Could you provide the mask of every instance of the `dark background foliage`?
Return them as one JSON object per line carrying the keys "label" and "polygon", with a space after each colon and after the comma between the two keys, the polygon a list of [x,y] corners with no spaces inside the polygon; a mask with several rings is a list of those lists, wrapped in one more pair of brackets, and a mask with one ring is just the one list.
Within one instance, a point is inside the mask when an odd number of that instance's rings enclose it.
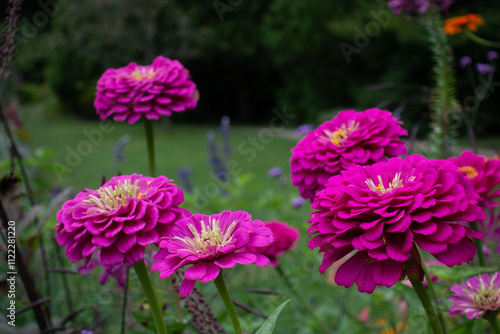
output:
{"label": "dark background foliage", "polygon": [[[392,110],[398,109],[409,126],[429,115],[428,103],[432,89],[432,59],[425,31],[415,17],[389,15],[385,1],[360,0],[320,2],[296,0],[250,1],[241,0],[208,2],[169,0],[91,0],[84,2],[61,0],[56,7],[54,0],[24,3],[20,46],[14,66],[19,81],[48,87],[58,97],[58,111],[77,117],[96,119],[93,103],[96,81],[107,68],[126,66],[130,61],[148,65],[159,54],[180,60],[190,71],[201,93],[201,100],[196,110],[175,116],[179,120],[193,122],[217,122],[222,115],[229,115],[234,122],[256,123],[268,121],[273,107],[283,107],[297,115],[297,123],[310,122],[315,123],[331,117],[335,111],[350,108],[359,110],[377,106]],[[500,21],[498,17],[500,3],[496,1],[457,0],[444,18],[473,12],[482,14],[486,22],[477,33],[486,39],[499,40]],[[461,34],[450,38],[456,59],[468,54],[476,62],[486,62],[487,47],[475,44]],[[492,129],[498,125],[496,105],[500,102],[500,93],[494,92],[481,106],[478,124],[480,129]],[[459,101],[474,93],[465,71],[457,66]],[[341,45],[357,48],[347,59]],[[381,24],[374,16],[388,15],[388,24]],[[26,99],[34,98],[28,89],[21,96]],[[369,30],[378,24],[379,30]]]}

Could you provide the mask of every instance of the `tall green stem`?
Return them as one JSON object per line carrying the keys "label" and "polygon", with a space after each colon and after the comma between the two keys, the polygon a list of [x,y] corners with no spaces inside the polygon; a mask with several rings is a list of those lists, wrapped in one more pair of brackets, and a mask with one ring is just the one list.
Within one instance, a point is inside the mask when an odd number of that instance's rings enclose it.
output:
{"label": "tall green stem", "polygon": [[166,326],[163,320],[162,313],[155,293],[146,267],[143,258],[141,261],[137,262],[133,265],[135,271],[143,288],[145,294],[151,310],[156,327],[156,332],[159,334],[167,334]]}
{"label": "tall green stem", "polygon": [[311,318],[315,320],[325,334],[329,333],[330,331],[326,326],[319,318],[316,314],[311,308],[309,304],[305,299],[302,294],[299,293],[291,283],[288,278],[284,273],[281,267],[278,265],[276,269],[283,280],[285,284],[294,295],[295,295]]}
{"label": "tall green stem", "polygon": [[[438,300],[437,297],[432,280],[432,277],[431,277],[427,268],[424,262],[422,260],[422,265],[427,282],[427,287],[430,292],[432,299],[436,301]],[[443,334],[447,334],[447,328],[445,320],[442,313],[438,308],[437,313],[438,319],[440,323],[442,328]]]}
{"label": "tall green stem", "polygon": [[[481,240],[474,238],[474,241],[476,245],[477,249],[478,257],[480,265],[484,267],[485,266],[486,266],[485,260],[485,256],[484,254]],[[476,221],[468,223],[473,230],[478,231],[478,226]]]}
{"label": "tall green stem", "polygon": [[500,329],[497,320],[496,316],[494,316],[490,317],[484,318],[489,322],[490,326],[495,334],[500,334]]}
{"label": "tall green stem", "polygon": [[125,324],[126,310],[128,293],[129,277],[130,266],[127,265],[126,268],[126,277],[124,290],[124,294],[122,308],[121,330],[121,334],[124,334],[125,332]]}
{"label": "tall green stem", "polygon": [[222,269],[214,282],[224,303],[229,314],[235,330],[235,334],[243,334],[239,320],[233,303],[231,299],[228,291],[224,281]]}
{"label": "tall green stem", "polygon": [[149,168],[151,178],[156,176],[155,161],[154,138],[154,129],[152,120],[144,119],[145,128],[145,132],[147,144]]}
{"label": "tall green stem", "polygon": [[421,302],[428,317],[432,330],[434,334],[443,334],[443,332],[435,309],[423,284],[420,280],[412,279],[414,278],[409,278],[411,283]]}

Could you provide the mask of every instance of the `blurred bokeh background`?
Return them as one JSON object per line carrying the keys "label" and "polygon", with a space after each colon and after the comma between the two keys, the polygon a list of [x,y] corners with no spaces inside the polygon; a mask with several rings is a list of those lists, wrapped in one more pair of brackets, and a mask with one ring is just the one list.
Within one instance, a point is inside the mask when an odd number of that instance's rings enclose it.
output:
{"label": "blurred bokeh background", "polygon": [[[330,118],[336,111],[349,108],[362,109],[378,106],[391,110],[399,109],[409,129],[415,121],[428,118],[429,112],[428,102],[433,84],[432,59],[425,30],[419,22],[408,22],[408,17],[392,15],[386,6],[386,1],[360,0],[317,2],[300,0],[238,1],[119,0],[58,1],[24,2],[20,44],[13,66],[15,73],[12,79],[20,83],[19,92],[23,102],[46,102],[46,108],[53,112],[81,118],[96,119],[93,103],[96,81],[107,68],[124,66],[131,62],[148,65],[159,54],[180,60],[189,70],[201,93],[200,102],[196,110],[173,117],[186,122],[218,122],[223,115],[228,115],[234,123],[261,123],[269,120],[272,108],[284,106],[298,117],[293,120],[297,123],[314,123]],[[500,27],[500,2],[493,0],[457,0],[444,17],[480,12],[486,23],[478,31],[479,36],[493,40],[498,39]],[[486,62],[487,48],[473,43],[462,34],[449,38],[457,60],[466,54],[476,62]],[[477,124],[487,130],[498,128],[497,110],[500,94],[494,91],[482,105]],[[460,102],[474,93],[468,75],[457,65]],[[0,6],[2,12],[7,4],[5,0]]]}

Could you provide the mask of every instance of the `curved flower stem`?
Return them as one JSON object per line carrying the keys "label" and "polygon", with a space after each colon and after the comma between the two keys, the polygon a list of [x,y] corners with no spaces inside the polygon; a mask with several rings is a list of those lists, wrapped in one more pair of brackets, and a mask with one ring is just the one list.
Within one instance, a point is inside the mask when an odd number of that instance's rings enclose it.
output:
{"label": "curved flower stem", "polygon": [[[481,240],[474,238],[474,241],[476,245],[477,249],[478,256],[479,262],[481,266],[486,266],[484,253]],[[474,221],[469,223],[470,226],[473,230],[478,231],[478,226],[476,221]]]}
{"label": "curved flower stem", "polygon": [[156,328],[156,332],[159,334],[167,334],[166,326],[165,325],[156,295],[152,286],[150,278],[143,259],[141,261],[134,263],[133,267],[136,272],[145,294],[150,307],[155,322]]}
{"label": "curved flower stem", "polygon": [[[427,286],[433,300],[437,301],[438,300],[437,295],[435,291],[431,276],[430,275],[428,270],[424,262],[422,260],[422,265],[427,282]],[[447,328],[445,320],[441,311],[438,309],[436,313],[437,313],[438,319],[441,325],[442,330],[443,334],[447,334]]]}
{"label": "curved flower stem", "polygon": [[497,319],[494,315],[493,317],[484,318],[490,323],[490,326],[495,334],[500,334],[500,329],[498,324]]}
{"label": "curved flower stem", "polygon": [[443,332],[440,324],[438,318],[436,311],[422,282],[419,280],[414,279],[410,277],[409,279],[422,304],[427,315],[433,332],[435,334],[443,334]]}
{"label": "curved flower stem", "polygon": [[129,276],[130,266],[126,266],[126,277],[124,290],[124,294],[122,308],[121,330],[120,333],[123,334],[125,333],[125,320],[127,301],[128,294]]}
{"label": "curved flower stem", "polygon": [[326,326],[319,318],[316,313],[312,310],[309,304],[301,294],[295,288],[291,283],[288,278],[284,273],[280,265],[279,265],[275,267],[285,284],[288,288],[296,297],[302,305],[307,313],[315,320],[325,334],[329,333],[330,331]]}
{"label": "curved flower stem", "polygon": [[467,29],[464,29],[465,32],[468,37],[475,42],[479,44],[484,46],[496,48],[500,48],[500,43],[498,42],[490,41],[480,37],[476,35],[471,31]]}
{"label": "curved flower stem", "polygon": [[147,144],[148,154],[149,167],[150,175],[148,176],[154,177],[156,176],[155,163],[154,139],[154,130],[153,123],[152,121],[148,119],[144,119],[145,128],[145,132]]}
{"label": "curved flower stem", "polygon": [[214,282],[224,303],[229,314],[235,330],[235,334],[243,334],[236,310],[228,292],[226,285],[224,281],[222,269]]}

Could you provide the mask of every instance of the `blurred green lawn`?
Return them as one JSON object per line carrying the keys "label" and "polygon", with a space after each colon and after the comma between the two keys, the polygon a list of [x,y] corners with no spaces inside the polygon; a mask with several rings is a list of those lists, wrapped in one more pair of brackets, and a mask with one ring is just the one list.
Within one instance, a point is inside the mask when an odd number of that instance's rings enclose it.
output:
{"label": "blurred green lawn", "polygon": [[[31,137],[28,145],[33,149],[41,148],[52,151],[52,156],[45,162],[49,165],[43,172],[44,183],[54,186],[64,187],[72,186],[76,192],[83,188],[95,188],[99,186],[104,173],[108,179],[120,172],[124,174],[149,174],[147,150],[143,122],[134,124],[111,122],[105,127],[98,121],[91,121],[71,118],[58,115],[47,115],[38,107],[24,107],[26,124]],[[169,124],[161,121],[155,122],[154,129],[156,160],[156,173],[177,180],[177,169],[184,167],[192,167],[192,184],[198,185],[213,181],[210,174],[211,168],[208,162],[207,142],[206,137],[208,131],[214,131],[220,150],[222,150],[222,137],[217,131],[217,125],[205,125]],[[276,166],[282,167],[285,172],[289,167],[290,149],[297,143],[295,138],[283,138],[285,131],[277,129],[283,125],[277,122],[274,130],[269,126],[232,126],[230,136],[232,151],[231,157],[241,168],[237,174],[253,173],[258,177],[266,177],[267,170]],[[129,135],[131,139],[123,151],[126,161],[115,165],[111,149],[123,135]],[[89,140],[84,132],[93,134],[94,144]],[[251,143],[254,139],[257,144]]]}

